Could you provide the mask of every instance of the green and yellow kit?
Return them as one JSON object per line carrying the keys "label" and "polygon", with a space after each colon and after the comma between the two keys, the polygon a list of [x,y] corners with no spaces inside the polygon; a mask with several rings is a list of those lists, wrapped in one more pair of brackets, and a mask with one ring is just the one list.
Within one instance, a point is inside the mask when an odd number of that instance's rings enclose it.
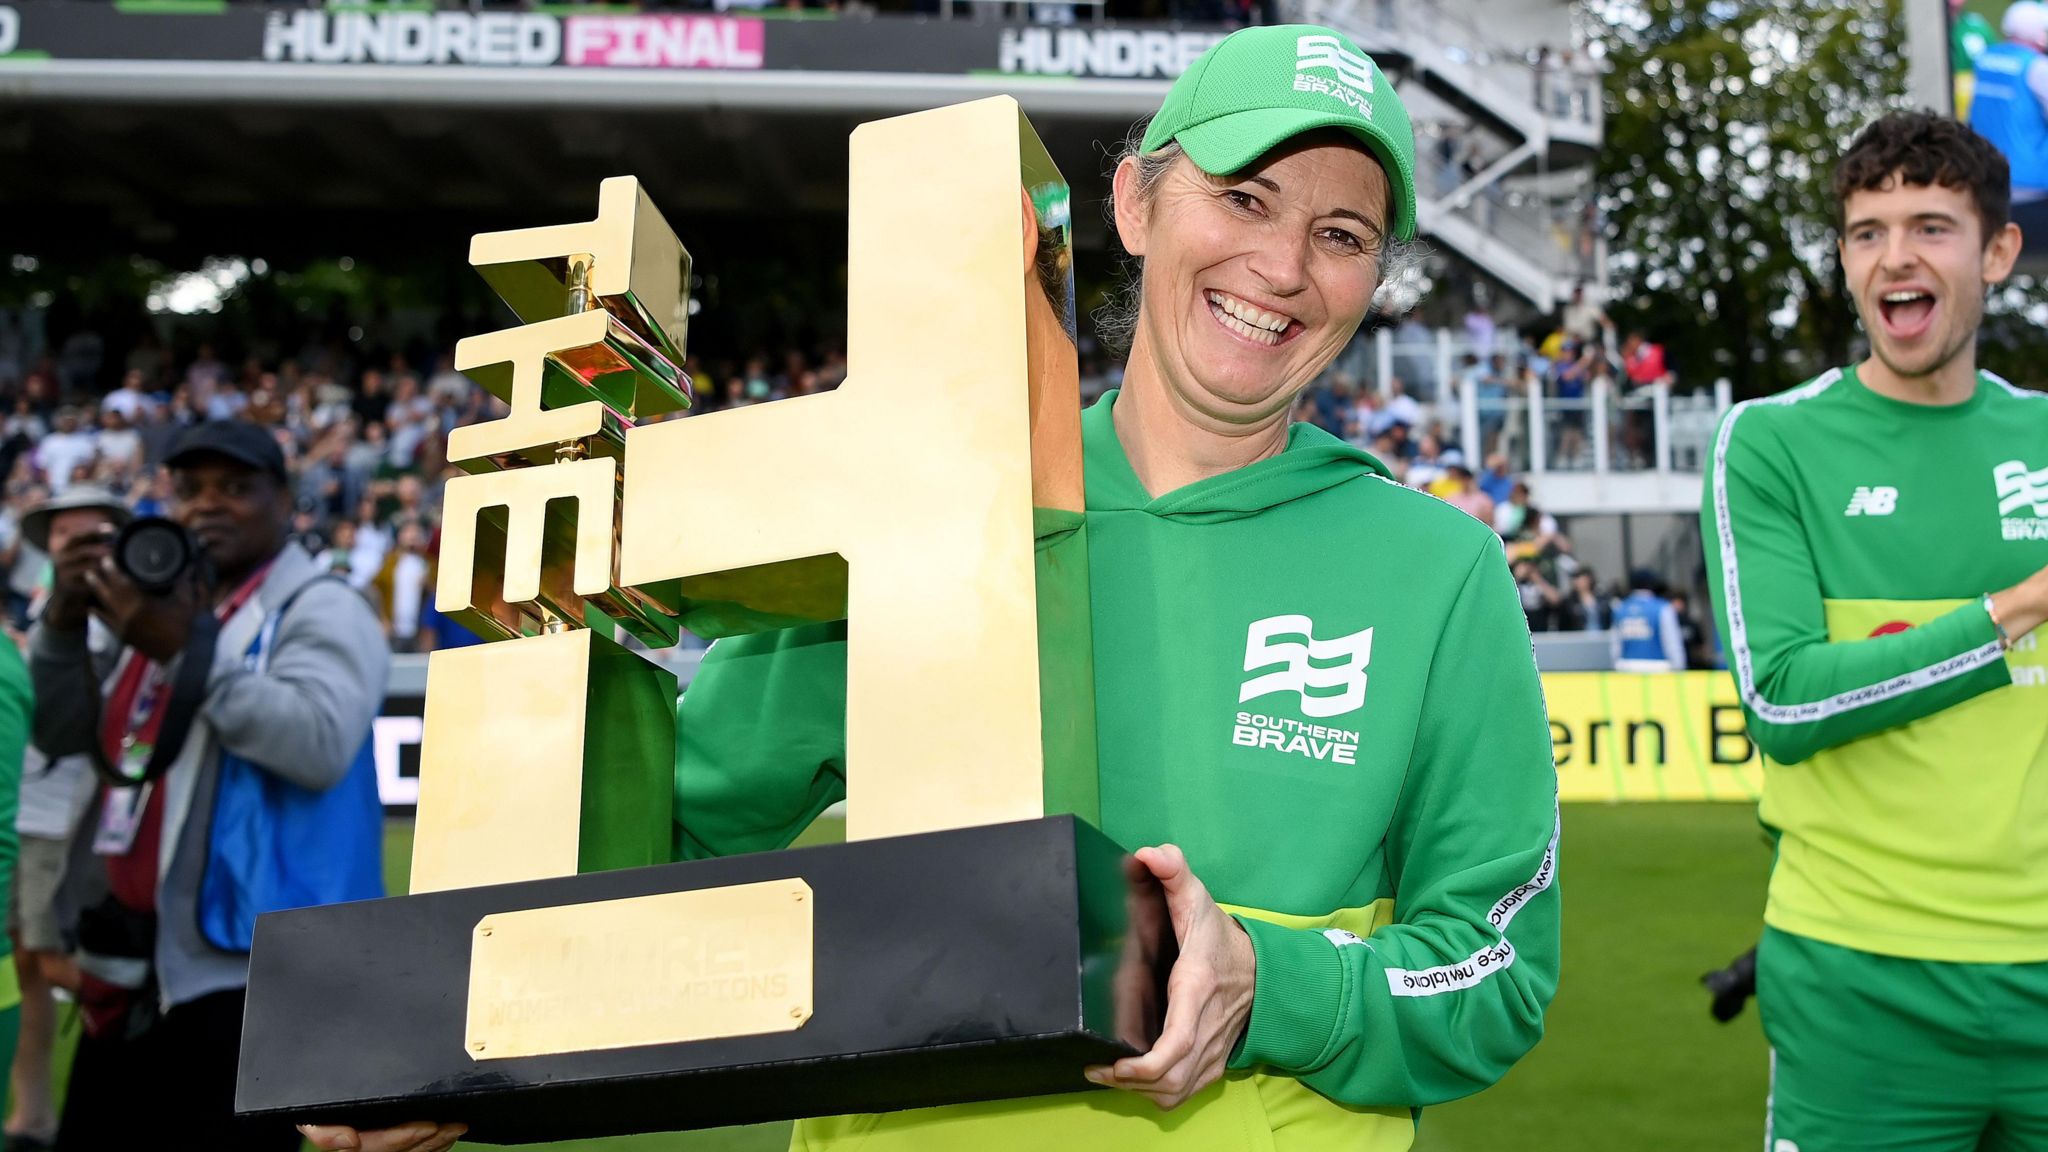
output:
{"label": "green and yellow kit", "polygon": [[[1822,1023],[1888,1020],[1874,1003],[1933,1020],[1945,995],[1957,1019],[1986,1019],[1980,1053],[2001,1045],[1988,1004],[2029,1002],[2012,987],[2048,990],[2048,652],[2040,632],[2004,651],[1984,599],[2048,565],[2048,398],[1982,373],[1969,400],[1949,406],[1910,405],[1873,392],[1847,367],[1779,395],[1738,404],[1718,429],[1702,504],[1707,566],[1723,641],[1753,737],[1769,761],[1760,816],[1779,835],[1765,918],[1773,933],[1760,956],[1762,1007],[1777,1059],[1777,1095],[1778,1139],[1796,1149],[1951,1146],[1942,1142],[1870,1143],[1873,1123],[1901,1140],[1927,1117],[1886,1116],[1879,1097],[1898,1099],[1843,1071],[1854,1033],[1824,1038]],[[2048,1106],[2048,1083],[2003,1102],[1984,1096],[1993,1080],[1957,1063],[1949,1098],[1981,1100],[1976,1119]],[[2048,1036],[2048,994],[2029,1027]],[[1927,1033],[1929,1051],[1955,1049],[1954,1038]]]}

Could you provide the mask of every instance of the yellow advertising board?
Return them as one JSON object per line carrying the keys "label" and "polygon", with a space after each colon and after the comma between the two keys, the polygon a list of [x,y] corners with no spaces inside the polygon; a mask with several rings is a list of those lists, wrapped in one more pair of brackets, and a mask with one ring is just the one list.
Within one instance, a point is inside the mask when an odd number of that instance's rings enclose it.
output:
{"label": "yellow advertising board", "polygon": [[1756,801],[1762,786],[1763,759],[1749,737],[1732,678],[1727,672],[1700,672],[1645,674],[1594,672],[1544,674],[1543,678],[1562,801]]}

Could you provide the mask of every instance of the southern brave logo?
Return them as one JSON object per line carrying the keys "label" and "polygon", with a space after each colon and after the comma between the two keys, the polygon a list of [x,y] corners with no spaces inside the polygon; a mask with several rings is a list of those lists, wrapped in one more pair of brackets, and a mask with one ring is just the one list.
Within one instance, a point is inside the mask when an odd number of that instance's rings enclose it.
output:
{"label": "southern brave logo", "polygon": [[1288,692],[1297,693],[1302,714],[1323,719],[1362,708],[1366,692],[1374,629],[1368,628],[1353,634],[1325,640],[1315,640],[1313,620],[1303,615],[1278,615],[1253,622],[1248,629],[1244,670],[1251,673],[1277,664],[1283,667],[1245,680],[1240,691],[1240,704],[1273,693]]}
{"label": "southern brave logo", "polygon": [[1297,73],[1320,67],[1330,69],[1340,81],[1368,96],[1374,92],[1370,61],[1362,55],[1349,51],[1337,37],[1324,34],[1302,35],[1297,42]]}
{"label": "southern brave logo", "polygon": [[2013,460],[1994,466],[1993,473],[2003,540],[2048,540],[2048,467],[2032,471],[2022,460]]}
{"label": "southern brave logo", "polygon": [[1899,493],[1895,487],[1883,486],[1858,486],[1854,492],[1844,515],[1849,517],[1866,516],[1889,516],[1896,510]]}
{"label": "southern brave logo", "polygon": [[[1318,93],[1336,98],[1354,107],[1362,115],[1370,119],[1372,112],[1369,96],[1374,92],[1371,61],[1364,56],[1348,49],[1338,37],[1325,34],[1311,34],[1298,37],[1296,73],[1293,84],[1295,91]],[[1335,80],[1311,73],[1311,69],[1327,69]]]}

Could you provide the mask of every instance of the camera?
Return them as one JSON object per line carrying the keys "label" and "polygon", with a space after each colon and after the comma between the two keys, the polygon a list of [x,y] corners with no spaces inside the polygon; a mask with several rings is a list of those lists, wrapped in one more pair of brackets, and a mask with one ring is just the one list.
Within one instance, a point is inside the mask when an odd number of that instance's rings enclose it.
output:
{"label": "camera", "polygon": [[1738,1016],[1746,1003],[1756,992],[1756,950],[1752,948],[1731,962],[1727,967],[1706,974],[1700,979],[1711,995],[1710,1013],[1716,1021],[1727,1023]]}
{"label": "camera", "polygon": [[163,517],[142,517],[132,521],[115,536],[111,553],[117,568],[144,591],[159,595],[169,591],[201,560],[200,546],[196,538],[182,525]]}

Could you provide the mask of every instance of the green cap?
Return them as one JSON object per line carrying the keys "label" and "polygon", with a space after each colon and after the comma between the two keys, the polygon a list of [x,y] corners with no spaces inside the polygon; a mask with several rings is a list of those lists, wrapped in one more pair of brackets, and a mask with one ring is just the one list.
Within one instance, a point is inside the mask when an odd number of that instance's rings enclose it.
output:
{"label": "green cap", "polygon": [[1239,29],[1208,50],[1174,83],[1147,130],[1141,147],[1148,153],[1176,140],[1196,166],[1216,176],[1238,172],[1284,141],[1306,131],[1334,126],[1352,132],[1381,163],[1390,181],[1395,240],[1412,239],[1416,224],[1414,141],[1409,115],[1377,64],[1342,33],[1317,25],[1281,25]]}

